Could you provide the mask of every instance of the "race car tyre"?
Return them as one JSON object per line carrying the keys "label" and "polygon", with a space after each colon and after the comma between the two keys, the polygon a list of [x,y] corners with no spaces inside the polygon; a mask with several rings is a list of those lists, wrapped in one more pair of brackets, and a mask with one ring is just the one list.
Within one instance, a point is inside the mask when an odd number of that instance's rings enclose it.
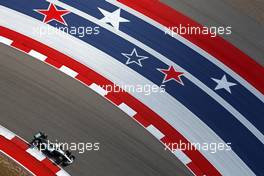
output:
{"label": "race car tyre", "polygon": [[64,161],[62,162],[62,166],[65,167],[71,164],[72,164],[75,159],[75,156],[72,155],[70,156],[69,157],[71,161],[70,162],[68,161]]}

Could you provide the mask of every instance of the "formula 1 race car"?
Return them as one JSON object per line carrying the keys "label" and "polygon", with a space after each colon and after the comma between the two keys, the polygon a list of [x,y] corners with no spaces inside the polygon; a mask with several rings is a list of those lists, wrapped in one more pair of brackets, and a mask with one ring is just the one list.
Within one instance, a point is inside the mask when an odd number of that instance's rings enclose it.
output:
{"label": "formula 1 race car", "polygon": [[45,133],[41,132],[38,133],[34,135],[34,139],[30,142],[31,148],[36,148],[46,155],[47,157],[51,159],[57,164],[65,167],[71,164],[72,164],[75,159],[75,155],[74,157],[69,150],[67,150],[64,152],[61,146],[55,143],[51,143],[48,139],[48,137]]}

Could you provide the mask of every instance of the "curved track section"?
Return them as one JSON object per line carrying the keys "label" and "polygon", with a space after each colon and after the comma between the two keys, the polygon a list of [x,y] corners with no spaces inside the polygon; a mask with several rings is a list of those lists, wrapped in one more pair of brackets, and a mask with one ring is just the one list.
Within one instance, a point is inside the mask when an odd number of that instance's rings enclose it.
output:
{"label": "curved track section", "polygon": [[[232,151],[227,154],[211,154],[202,150],[203,157],[198,152],[186,151],[180,154],[189,157],[188,162],[183,162],[197,175],[234,175],[253,175],[262,173],[262,160],[264,139],[262,122],[263,92],[263,78],[256,76],[264,73],[263,68],[234,46],[219,37],[212,40],[210,36],[192,37],[186,35],[177,37],[177,43],[171,38],[164,39],[165,26],[190,23],[195,26],[201,26],[195,22],[170,8],[156,1],[141,0],[140,3],[123,0],[89,1],[90,8],[84,8],[86,4],[66,2],[62,1],[53,1],[58,6],[72,12],[66,19],[69,24],[79,26],[80,21],[83,25],[96,24],[102,27],[103,34],[92,40],[88,38],[81,39],[66,35],[54,43],[55,38],[46,37],[41,39],[29,30],[29,26],[38,26],[49,27],[41,22],[41,14],[37,15],[34,9],[44,6],[48,8],[52,5],[42,1],[33,1],[26,5],[16,6],[14,2],[3,3],[5,7],[1,7],[1,13],[7,18],[1,21],[4,26],[26,35],[43,43],[73,58],[119,85],[125,82],[134,84],[139,82],[144,83],[152,82],[159,85],[165,75],[157,74],[160,78],[156,79],[157,68],[170,68],[174,66],[178,69],[187,68],[182,70],[185,74],[184,88],[174,84],[167,83],[166,95],[143,97],[136,93],[131,94],[141,101],[137,106],[129,101],[128,107],[124,107],[125,104],[112,102],[121,108],[130,108],[133,118],[144,117],[144,120],[154,120],[153,116],[146,113],[142,116],[137,112],[142,112],[145,104],[164,119],[170,125],[156,119],[155,123],[141,123],[148,131],[155,130],[151,133],[163,143],[172,138],[179,139],[178,131],[189,141],[208,142],[223,141],[232,143]],[[122,2],[137,10],[136,12],[127,7],[123,8],[134,15],[122,12],[125,18],[132,19],[133,23],[128,23],[118,32],[101,21],[102,13],[104,17],[106,12],[99,9],[104,5],[117,10],[111,3]],[[155,62],[148,68],[146,64],[142,72],[135,68],[129,69],[125,68],[122,55],[125,50],[136,47],[140,47],[140,53],[155,57]],[[68,67],[68,63],[55,62],[58,57],[33,48],[27,48],[27,43],[16,43],[17,36],[12,46],[19,48],[27,53],[38,51],[47,58],[38,55],[39,59],[48,63],[62,71],[66,72],[71,76],[83,82],[81,72],[77,72],[74,67]],[[231,97],[231,90],[227,89],[230,94],[222,94],[212,83],[219,75],[223,75],[222,80],[228,75],[238,81],[232,85],[237,85]],[[170,43],[182,46],[178,53],[166,49],[171,48],[166,44]],[[75,41],[78,52],[72,51],[73,42],[69,42],[68,47],[64,47],[68,40]],[[183,63],[181,57],[199,61],[199,65],[192,61]],[[134,32],[140,26],[148,31]],[[126,70],[126,74],[122,74],[114,75],[121,70]],[[147,41],[153,36],[157,37],[156,41]],[[171,125],[175,129],[174,133],[170,133]],[[246,141],[245,145],[241,145],[242,140]],[[165,135],[156,135],[157,131]],[[196,166],[196,173],[191,166]],[[122,52],[120,55],[113,50]],[[108,44],[117,41],[115,45]],[[90,58],[85,59],[90,52]],[[158,26],[159,32],[154,28]],[[235,129],[231,134],[230,129]],[[16,20],[20,23],[12,23]],[[179,55],[178,59],[172,59]],[[203,99],[203,105],[199,101]],[[189,54],[190,47],[192,55]],[[198,98],[192,100],[193,96]],[[168,100],[173,100],[171,104]],[[188,125],[192,123],[192,128]],[[91,84],[83,83],[89,86]],[[54,26],[51,22],[49,25]],[[169,62],[171,58],[173,62]],[[154,112],[152,114],[156,117]]]}
{"label": "curved track section", "polygon": [[224,36],[223,37],[230,42],[253,58],[256,61],[264,66],[264,37],[263,33],[264,27],[264,1],[240,0],[209,0],[192,0],[188,1],[176,0],[160,0],[163,2],[193,19],[202,24],[206,26],[216,26],[221,25],[232,26],[232,35]]}
{"label": "curved track section", "polygon": [[1,124],[27,140],[31,139],[32,134],[40,130],[47,132],[53,140],[58,140],[64,142],[100,142],[100,150],[87,152],[83,154],[76,153],[77,157],[76,163],[66,169],[70,174],[77,175],[111,175],[115,176],[120,175],[153,175],[158,176],[173,175],[177,174],[182,175],[192,175],[179,160],[178,161],[169,151],[164,151],[164,147],[151,134],[146,132],[144,128],[137,124],[124,113],[116,108],[110,103],[89,89],[78,82],[60,72],[29,57],[24,54],[9,47],[1,45],[0,49],[1,55],[0,70],[1,90],[0,111],[2,112],[0,123]]}
{"label": "curved track section", "polygon": [[[15,134],[4,127],[0,125],[0,153],[2,153],[21,166],[21,169],[26,171],[29,173],[26,175],[35,176],[71,176],[60,167],[54,163],[48,158],[39,151],[37,149],[30,147],[30,145],[23,139]],[[0,174],[4,174],[1,170]],[[5,173],[5,176],[9,174]]]}

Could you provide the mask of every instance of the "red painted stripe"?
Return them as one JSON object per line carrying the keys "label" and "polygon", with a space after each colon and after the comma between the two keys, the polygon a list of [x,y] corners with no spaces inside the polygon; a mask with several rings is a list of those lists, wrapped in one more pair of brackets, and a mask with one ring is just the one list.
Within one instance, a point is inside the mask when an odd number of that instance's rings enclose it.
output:
{"label": "red painted stripe", "polygon": [[[167,135],[166,136],[167,140],[172,143],[180,143],[180,141],[183,143],[189,144],[189,142],[177,131],[154,112],[140,102],[138,101],[134,98],[129,96],[125,93],[121,94],[120,93],[115,96],[127,104],[133,109],[138,112],[138,115],[136,116],[136,120],[140,122],[143,126],[147,126],[151,124],[158,128],[162,133]],[[213,176],[221,175],[214,167],[199,151],[195,150],[186,150],[185,153],[192,161],[194,166],[195,164],[200,171],[198,172],[203,172],[203,174],[208,175],[215,175]],[[191,170],[195,173],[195,172],[197,170]],[[144,117],[144,119],[140,118]]]}
{"label": "red painted stripe", "polygon": [[[29,144],[20,138],[16,136],[15,137],[11,139],[12,144],[13,143],[25,152],[30,146],[29,145]],[[41,162],[42,164],[48,168],[48,169],[54,173],[57,173],[60,169],[57,165],[47,158],[46,158],[42,161]]]}
{"label": "red painted stripe", "polygon": [[[75,78],[81,81],[89,86],[91,83],[95,83],[99,85],[112,85],[114,84],[102,76],[71,58],[49,47],[30,38],[11,30],[6,28],[0,27],[0,34],[10,39],[15,40],[20,42],[24,45],[47,56],[48,58],[52,58],[55,62],[68,67],[80,74]],[[175,129],[170,125],[161,117],[142,103],[129,94],[125,92],[118,92],[120,93],[113,92],[109,92],[106,98],[112,101],[117,106],[123,102],[125,103],[137,112],[134,118],[142,125],[146,127],[151,124],[157,128],[172,142],[177,142],[181,141],[189,144],[189,142]],[[191,158],[193,164],[200,170],[205,174],[211,173],[215,176],[220,175],[217,170],[213,167],[199,151],[195,150],[189,151],[184,151],[189,158]]]}
{"label": "red painted stripe", "polygon": [[27,150],[29,147],[29,145],[24,141],[18,137],[15,136],[11,141],[23,150]]}
{"label": "red painted stripe", "polygon": [[58,62],[53,59],[48,58],[44,61],[47,63],[57,68],[59,68],[63,65],[62,64]]}
{"label": "red painted stripe", "polygon": [[56,172],[60,171],[60,169],[56,164],[52,162],[47,158],[42,161],[41,162],[41,163],[51,170],[53,173],[58,173]]}
{"label": "red painted stripe", "polygon": [[0,150],[1,150],[10,156],[18,162],[22,164],[23,164],[24,167],[28,169],[33,173],[38,176],[54,176],[55,174],[50,170],[46,167],[40,162],[22,149],[7,139],[2,136],[0,136]]}
{"label": "red painted stripe", "polygon": [[[186,165],[197,175],[195,176],[204,176],[203,172],[195,165],[192,163],[190,163]],[[212,175],[213,176],[213,173],[211,173],[207,175]]]}
{"label": "red painted stripe", "polygon": [[149,127],[147,126],[151,125],[150,122],[145,119],[143,118],[145,117],[140,116],[142,115],[136,114],[134,117],[135,120],[145,127]]}
{"label": "red painted stripe", "polygon": [[[246,80],[263,94],[264,94],[264,76],[259,76],[264,74],[264,68],[247,55],[234,46],[230,43],[226,41],[222,38],[218,36],[213,38],[208,35],[181,35],[185,38],[201,48],[218,59],[227,66],[237,73]],[[196,22],[157,0],[142,0],[138,1],[124,0],[117,0],[120,2],[153,19],[154,20],[167,27],[175,26],[178,27],[181,25],[186,26],[189,24],[190,26],[203,27]]]}
{"label": "red painted stripe", "polygon": [[10,45],[21,50],[25,52],[29,52],[31,50],[23,44],[19,43],[21,42],[15,41]]}

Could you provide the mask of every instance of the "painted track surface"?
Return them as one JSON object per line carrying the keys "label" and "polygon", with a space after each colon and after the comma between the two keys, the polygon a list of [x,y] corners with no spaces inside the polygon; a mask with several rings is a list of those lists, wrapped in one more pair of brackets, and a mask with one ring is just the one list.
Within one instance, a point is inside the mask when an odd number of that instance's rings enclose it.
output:
{"label": "painted track surface", "polygon": [[137,124],[125,114],[101,97],[77,81],[46,65],[30,58],[24,54],[1,44],[0,49],[1,56],[0,69],[1,91],[0,109],[1,113],[0,124],[1,124],[27,140],[30,140],[32,135],[39,130],[47,132],[53,140],[57,139],[63,142],[100,142],[100,152],[87,152],[83,154],[74,153],[77,157],[76,163],[66,169],[70,174],[77,175],[115,175],[153,175],[157,176],[174,175],[177,173],[180,175],[191,175],[187,169],[170,153],[164,151],[164,147],[150,134],[143,128]]}
{"label": "painted track surface", "polygon": [[230,42],[247,54],[252,58],[263,66],[264,66],[264,37],[263,33],[264,27],[264,1],[250,0],[188,0],[160,0],[163,2],[196,21],[203,25],[214,26],[223,25],[232,26],[232,35],[228,36],[223,36],[226,40]]}

